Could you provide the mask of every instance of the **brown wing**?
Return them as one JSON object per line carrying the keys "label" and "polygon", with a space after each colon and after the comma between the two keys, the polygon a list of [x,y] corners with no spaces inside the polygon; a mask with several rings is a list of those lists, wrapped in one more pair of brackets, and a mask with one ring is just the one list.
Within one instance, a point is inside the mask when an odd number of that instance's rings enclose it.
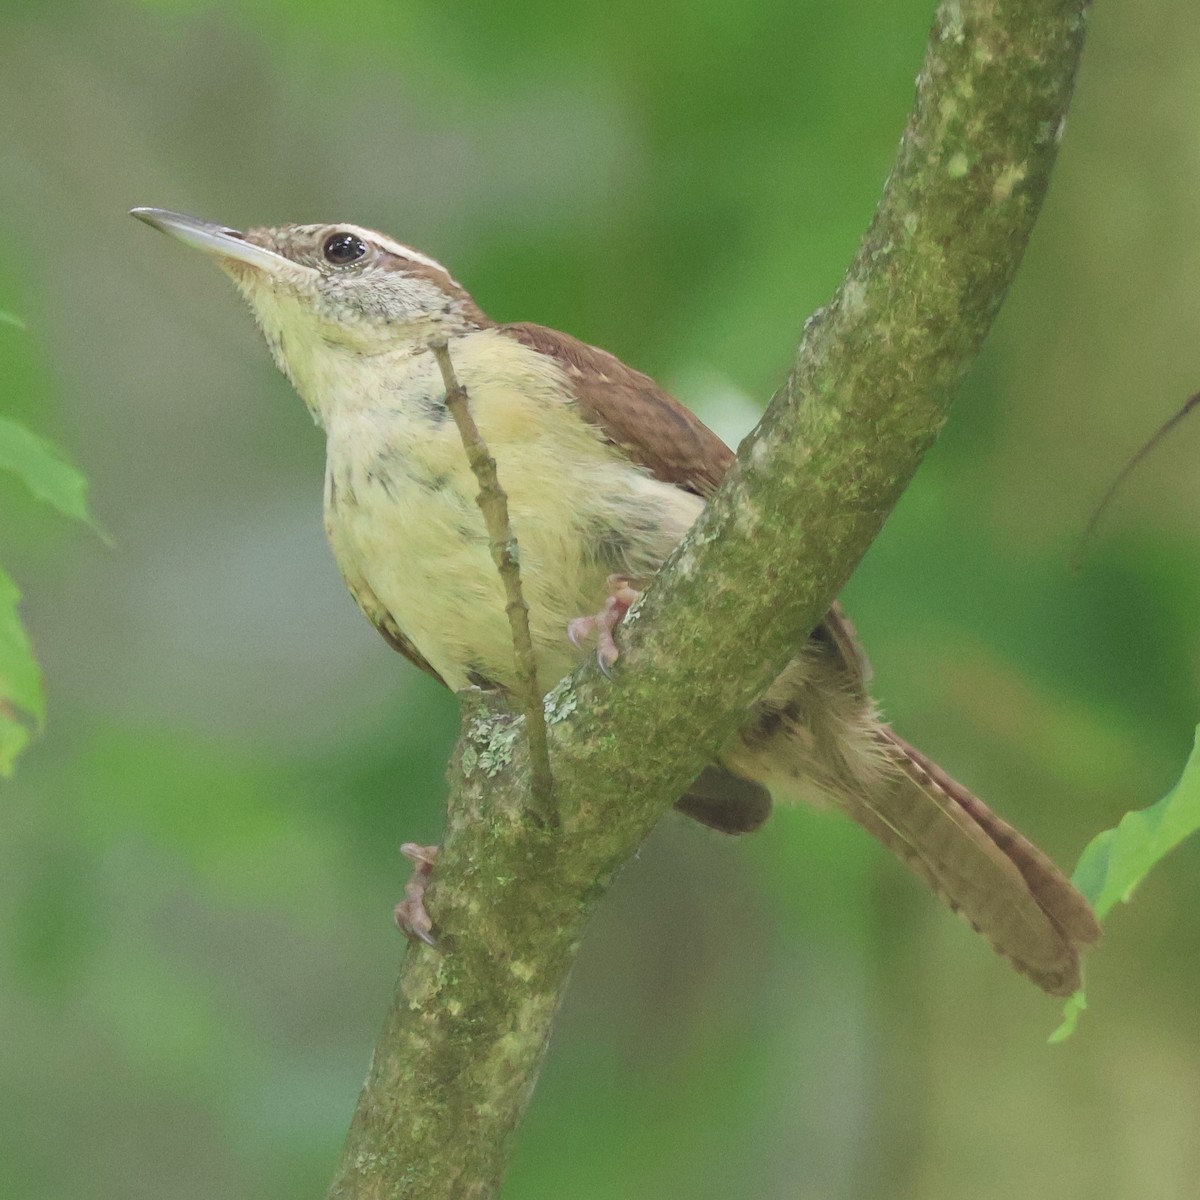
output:
{"label": "brown wing", "polygon": [[372,618],[372,622],[390,646],[405,657],[417,667],[445,686],[445,682],[434,668],[424,658],[391,620],[379,621]]}
{"label": "brown wing", "polygon": [[[343,571],[343,579],[351,595],[367,618],[393,649],[401,654],[417,667],[445,686],[445,682],[440,675],[420,653],[402,631],[394,619],[379,600],[364,578]],[[330,527],[329,534],[331,543],[335,541],[335,532]]]}
{"label": "brown wing", "polygon": [[585,420],[601,429],[607,439],[660,479],[706,498],[714,492],[735,457],[731,450],[691,412],[656,384],[650,377],[629,367],[610,353],[555,330],[529,323],[513,323],[496,326],[499,332],[555,360],[571,381],[580,413]]}
{"label": "brown wing", "polygon": [[[634,460],[651,471],[655,477],[705,497],[711,496],[735,458],[732,451],[695,415],[662,389],[652,378],[627,366],[612,354],[559,331],[527,322],[498,325],[498,331],[556,360],[573,384],[578,408],[585,419],[600,428],[610,442],[624,449]],[[865,689],[872,672],[849,620],[836,602],[812,636],[831,645],[859,686]]]}
{"label": "brown wing", "polygon": [[834,647],[848,671],[852,674],[856,685],[864,692],[873,675],[870,663],[860,643],[854,626],[839,603],[835,600],[823,621],[814,632],[813,637],[825,640]]}

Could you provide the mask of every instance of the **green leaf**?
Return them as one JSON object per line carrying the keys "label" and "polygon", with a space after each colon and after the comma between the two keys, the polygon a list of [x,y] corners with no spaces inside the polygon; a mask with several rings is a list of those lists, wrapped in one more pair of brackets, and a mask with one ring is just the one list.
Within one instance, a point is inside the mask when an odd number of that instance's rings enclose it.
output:
{"label": "green leaf", "polygon": [[7,705],[0,701],[0,778],[6,778],[11,775],[15,760],[29,740],[29,728],[9,713],[13,710]]}
{"label": "green leaf", "polygon": [[1087,1007],[1086,992],[1081,988],[1066,1000],[1063,1010],[1063,1019],[1059,1026],[1050,1034],[1047,1040],[1051,1044],[1057,1044],[1069,1038],[1074,1032],[1080,1016]]}
{"label": "green leaf", "polygon": [[[21,595],[12,580],[0,570],[0,778],[10,775],[16,758],[27,743],[33,729],[42,727],[45,705],[41,673],[17,611]],[[86,503],[86,481],[61,455],[53,445],[8,418],[0,417],[0,470],[8,469],[20,477],[35,497],[49,503],[65,515],[83,521],[105,536],[93,519]],[[20,323],[10,315],[0,311],[0,323]]]}
{"label": "green leaf", "polygon": [[1148,808],[1127,813],[1116,828],[1102,832],[1085,848],[1075,871],[1074,882],[1093,904],[1098,917],[1103,919],[1118,901],[1128,901],[1136,887],[1153,866],[1187,837],[1200,828],[1200,733],[1198,729],[1196,744],[1178,783],[1163,799]]}
{"label": "green leaf", "polygon": [[5,325],[13,327],[23,331],[26,327],[24,322],[14,314],[0,309],[0,325]]}
{"label": "green leaf", "polygon": [[52,505],[67,516],[96,527],[86,502],[86,482],[82,475],[66,461],[52,444],[9,419],[0,416],[0,467],[16,473],[36,497]]}
{"label": "green leaf", "polygon": [[[1147,808],[1128,812],[1114,829],[1105,830],[1094,838],[1083,851],[1073,877],[1073,882],[1092,904],[1098,918],[1103,919],[1119,901],[1128,902],[1136,888],[1154,866],[1185,839],[1200,828],[1200,732],[1198,728],[1192,752],[1178,782],[1166,796]],[[1062,1041],[1071,1034],[1080,1014],[1086,1007],[1086,996],[1080,990],[1066,1002],[1063,1022],[1050,1037],[1051,1042]]]}
{"label": "green leaf", "polygon": [[7,574],[0,570],[0,777],[10,774],[15,758],[28,740],[30,730],[20,718],[24,712],[39,728],[43,720],[45,705],[41,673],[18,615],[20,593]]}

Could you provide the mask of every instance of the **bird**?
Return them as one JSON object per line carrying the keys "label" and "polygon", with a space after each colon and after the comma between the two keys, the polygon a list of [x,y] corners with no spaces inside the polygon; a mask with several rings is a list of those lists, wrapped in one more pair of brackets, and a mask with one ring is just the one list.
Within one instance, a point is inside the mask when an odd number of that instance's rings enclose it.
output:
{"label": "bird", "polygon": [[[536,323],[493,321],[440,262],[381,233],[353,224],[293,224],[237,230],[161,208],[136,208],[131,215],[214,258],[247,302],[272,357],[325,433],[324,524],[337,566],[358,607],[394,649],[446,687],[516,690],[518,679],[504,593],[476,498],[478,487],[453,419],[432,342],[444,343],[508,497],[539,679],[556,681],[580,664],[583,640],[595,632],[603,665],[611,667],[619,651],[613,635],[622,614],[691,527],[735,459],[725,443],[655,381],[604,350]],[[775,798],[809,800],[842,811],[874,836],[1027,978],[1051,995],[1071,995],[1081,984],[1081,954],[1099,939],[1100,928],[1087,901],[1046,854],[884,722],[869,692],[870,669],[847,616],[836,603],[675,807],[724,834],[749,833],[764,824]],[[426,941],[431,923],[414,884],[406,912]],[[423,881],[433,866],[431,851],[408,844]]]}

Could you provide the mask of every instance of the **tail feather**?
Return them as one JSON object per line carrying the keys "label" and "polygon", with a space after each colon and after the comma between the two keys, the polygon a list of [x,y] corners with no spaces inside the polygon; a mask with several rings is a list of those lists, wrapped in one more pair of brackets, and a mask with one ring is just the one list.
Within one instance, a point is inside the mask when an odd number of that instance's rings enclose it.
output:
{"label": "tail feather", "polygon": [[1022,973],[1051,995],[1069,995],[1081,985],[1080,953],[1100,938],[1100,928],[1086,900],[1044,853],[987,808],[980,800],[882,723],[868,718],[848,738],[843,727],[838,752],[810,729],[788,719],[771,727],[768,735],[730,742],[722,753],[725,766],[736,774],[764,785],[777,795],[827,801],[851,817],[907,865],[946,905],[965,919]]}
{"label": "tail feather", "polygon": [[985,804],[886,726],[876,733],[887,759],[903,774],[876,803],[868,799],[848,806],[850,814],[907,863],[953,909],[960,912],[1015,967],[1052,995],[1068,995],[1080,985],[1080,952],[1099,940],[1100,928],[1088,903],[1046,855],[988,808]]}
{"label": "tail feather", "polygon": [[865,689],[865,668],[848,622],[836,607],[753,709],[749,720],[722,748],[720,760],[725,772],[766,787],[773,793],[827,801],[850,816],[894,853],[953,910],[958,912],[1021,972],[1052,995],[1068,995],[1080,986],[1080,954],[1099,939],[1100,928],[1086,900],[1044,853],[987,808],[978,798],[882,723]]}
{"label": "tail feather", "polygon": [[1095,944],[1101,936],[1100,926],[1090,906],[1071,882],[1047,855],[963,786],[949,776],[936,764],[889,728],[884,728],[883,735],[907,761],[915,765],[936,786],[955,802],[961,805],[987,835],[1016,866],[1039,905],[1066,937],[1085,946]]}

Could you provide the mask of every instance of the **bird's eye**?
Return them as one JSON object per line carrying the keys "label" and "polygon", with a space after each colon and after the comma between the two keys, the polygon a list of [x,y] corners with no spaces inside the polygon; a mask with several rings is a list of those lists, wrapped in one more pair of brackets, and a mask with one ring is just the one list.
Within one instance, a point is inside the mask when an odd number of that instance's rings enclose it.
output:
{"label": "bird's eye", "polygon": [[351,232],[339,232],[331,235],[325,240],[322,250],[325,260],[334,265],[346,265],[363,257],[367,251],[367,245],[361,238]]}

